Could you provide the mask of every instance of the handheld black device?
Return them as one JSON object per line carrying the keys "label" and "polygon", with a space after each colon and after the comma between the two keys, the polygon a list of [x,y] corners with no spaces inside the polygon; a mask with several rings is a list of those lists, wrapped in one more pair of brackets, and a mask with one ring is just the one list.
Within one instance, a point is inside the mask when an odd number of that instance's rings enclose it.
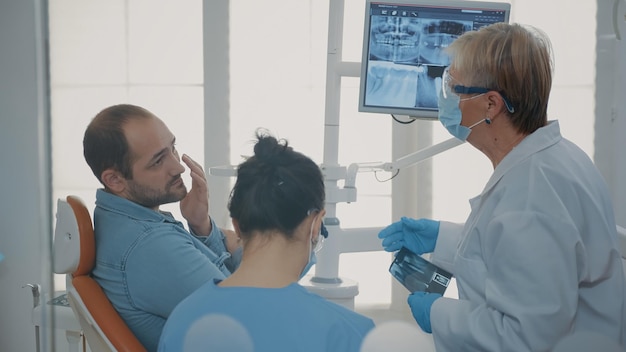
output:
{"label": "handheld black device", "polygon": [[389,269],[390,273],[411,292],[423,291],[426,292],[443,294],[448,286],[453,275],[449,272],[439,267],[418,255],[403,247],[396,255]]}

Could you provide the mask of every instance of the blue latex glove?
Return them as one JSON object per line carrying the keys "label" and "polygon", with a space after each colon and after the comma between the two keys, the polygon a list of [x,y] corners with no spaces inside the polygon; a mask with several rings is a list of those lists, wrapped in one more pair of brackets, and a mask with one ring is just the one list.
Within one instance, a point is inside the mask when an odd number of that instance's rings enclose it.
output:
{"label": "blue latex glove", "polygon": [[402,217],[400,221],[394,223],[388,226],[379,232],[378,238],[383,239],[382,244],[385,251],[392,252],[396,251],[404,247],[417,254],[429,253],[434,251],[439,230],[440,222],[428,219],[419,219],[417,220],[405,217]]}
{"label": "blue latex glove", "polygon": [[442,295],[437,293],[415,292],[409,295],[407,300],[414,318],[418,324],[424,331],[428,333],[432,333],[430,314],[432,305],[434,301],[442,297]]}

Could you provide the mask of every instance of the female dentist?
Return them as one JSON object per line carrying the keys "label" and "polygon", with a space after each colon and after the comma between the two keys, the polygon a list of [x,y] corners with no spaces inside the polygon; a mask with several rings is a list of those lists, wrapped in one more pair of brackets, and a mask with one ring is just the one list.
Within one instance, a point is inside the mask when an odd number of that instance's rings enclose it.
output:
{"label": "female dentist", "polygon": [[444,73],[439,100],[439,119],[451,134],[461,140],[467,141],[491,160],[494,171],[481,194],[470,200],[471,213],[463,225],[424,219],[403,218],[379,232],[384,249],[392,252],[404,247],[418,254],[433,252],[431,259],[436,264],[454,273],[459,291],[459,299],[444,298],[437,294],[416,292],[408,296],[408,303],[415,319],[423,330],[432,333],[437,351],[548,351],[569,334],[586,331],[599,333],[623,346],[626,342],[626,284],[619,251],[612,202],[603,178],[587,155],[578,147],[561,136],[558,121],[547,121],[547,108],[552,80],[552,59],[549,39],[537,29],[517,24],[498,23],[462,35],[448,47],[453,62]]}

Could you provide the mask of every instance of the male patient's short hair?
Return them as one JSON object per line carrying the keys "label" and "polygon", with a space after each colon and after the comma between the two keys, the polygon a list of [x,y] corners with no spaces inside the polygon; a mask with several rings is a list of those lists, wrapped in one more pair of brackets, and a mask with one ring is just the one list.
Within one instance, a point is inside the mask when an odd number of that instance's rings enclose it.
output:
{"label": "male patient's short hair", "polygon": [[125,179],[132,179],[131,157],[128,144],[123,129],[124,124],[131,119],[140,118],[152,118],[156,116],[149,111],[139,106],[127,104],[120,104],[108,107],[101,111],[92,119],[85,132],[83,141],[84,157],[87,163],[98,180],[104,185],[101,176],[104,171],[108,169],[113,169],[119,171]]}

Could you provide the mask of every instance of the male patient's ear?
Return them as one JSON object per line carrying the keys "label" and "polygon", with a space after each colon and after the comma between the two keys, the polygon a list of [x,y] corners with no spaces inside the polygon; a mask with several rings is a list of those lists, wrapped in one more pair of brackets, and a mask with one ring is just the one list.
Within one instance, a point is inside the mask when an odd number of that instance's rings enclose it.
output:
{"label": "male patient's ear", "polygon": [[125,178],[117,171],[113,169],[107,169],[102,172],[101,178],[104,185],[109,189],[116,193],[123,191],[126,186]]}

